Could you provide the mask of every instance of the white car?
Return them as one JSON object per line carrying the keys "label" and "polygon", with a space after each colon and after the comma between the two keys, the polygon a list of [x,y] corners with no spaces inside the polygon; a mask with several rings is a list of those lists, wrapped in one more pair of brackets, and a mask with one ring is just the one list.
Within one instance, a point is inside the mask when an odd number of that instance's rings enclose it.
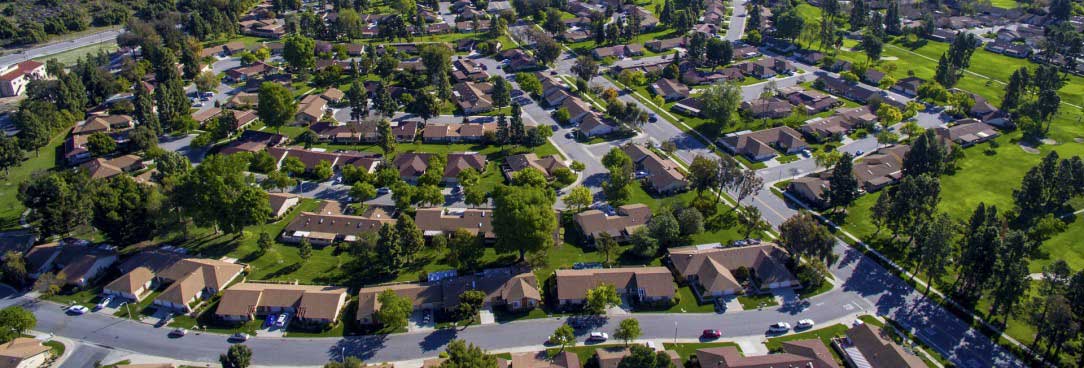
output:
{"label": "white car", "polygon": [[231,335],[228,340],[241,342],[246,341],[249,339],[249,335],[248,335],[244,333],[236,333],[232,335]]}
{"label": "white car", "polygon": [[84,314],[90,310],[86,307],[81,305],[74,305],[67,308],[66,311],[72,314],[79,315],[80,315]]}
{"label": "white car", "polygon": [[784,322],[778,322],[774,324],[772,324],[769,328],[769,332],[786,332],[790,330],[792,326],[788,323]]}
{"label": "white car", "polygon": [[112,301],[112,296],[108,296],[104,298],[94,307],[99,310],[104,308],[109,305]]}
{"label": "white car", "polygon": [[284,313],[279,315],[277,320],[276,322],[276,326],[280,327],[284,326],[287,319],[287,313]]}
{"label": "white car", "polygon": [[175,329],[170,332],[170,336],[177,337],[182,337],[186,335],[187,334],[187,330],[182,328],[179,328]]}
{"label": "white car", "polygon": [[604,332],[595,331],[590,333],[588,339],[588,341],[604,341],[608,340],[608,334]]}
{"label": "white car", "polygon": [[814,320],[808,319],[802,319],[797,322],[796,327],[796,328],[801,329],[805,329],[812,328],[815,324]]}

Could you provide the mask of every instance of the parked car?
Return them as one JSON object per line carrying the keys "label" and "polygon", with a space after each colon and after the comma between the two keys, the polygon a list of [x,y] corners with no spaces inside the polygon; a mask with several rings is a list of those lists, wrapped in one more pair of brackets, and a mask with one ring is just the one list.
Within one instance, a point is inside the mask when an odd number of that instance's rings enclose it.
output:
{"label": "parked car", "polygon": [[387,187],[382,187],[377,189],[377,194],[380,195],[386,194],[390,193],[390,189]]}
{"label": "parked car", "polygon": [[284,327],[288,318],[288,313],[284,313],[279,315],[276,321],[276,326],[279,327]]}
{"label": "parked car", "polygon": [[588,341],[596,341],[600,342],[608,340],[608,334],[604,332],[594,331],[589,334]]}
{"label": "parked car", "polygon": [[652,113],[651,115],[650,113],[648,120],[650,123],[654,123],[658,121],[658,117],[656,114]]}
{"label": "parked car", "polygon": [[862,150],[858,150],[855,152],[855,156],[860,156],[864,154],[864,151]]}
{"label": "parked car", "polygon": [[84,314],[90,310],[86,307],[81,305],[72,305],[65,310],[69,313],[76,315],[80,315]]}
{"label": "parked car", "polygon": [[169,335],[172,337],[182,337],[186,335],[187,334],[187,330],[182,328],[176,328],[176,329],[171,330]]}
{"label": "parked car", "polygon": [[716,339],[721,337],[721,331],[716,329],[705,329],[702,333],[701,337],[707,339]]}
{"label": "parked car", "polygon": [[807,329],[812,328],[815,324],[813,320],[809,319],[803,319],[798,321],[796,325],[796,329]]}
{"label": "parked car", "polygon": [[789,331],[791,329],[791,325],[789,323],[783,322],[778,322],[774,324],[772,324],[769,328],[769,332],[777,332],[775,333],[785,332]]}
{"label": "parked car", "polygon": [[266,318],[264,323],[264,327],[270,327],[274,324],[277,319],[278,315],[276,314],[268,314]]}
{"label": "parked car", "polygon": [[95,307],[95,309],[98,310],[102,309],[109,305],[112,301],[113,300],[112,296],[105,296]]}
{"label": "parked car", "polygon": [[241,342],[246,341],[249,339],[249,335],[248,335],[244,333],[236,333],[232,335],[231,335],[228,340],[233,341]]}
{"label": "parked car", "polygon": [[569,139],[573,139],[575,138],[575,134],[573,132],[569,132],[565,134],[565,138]]}

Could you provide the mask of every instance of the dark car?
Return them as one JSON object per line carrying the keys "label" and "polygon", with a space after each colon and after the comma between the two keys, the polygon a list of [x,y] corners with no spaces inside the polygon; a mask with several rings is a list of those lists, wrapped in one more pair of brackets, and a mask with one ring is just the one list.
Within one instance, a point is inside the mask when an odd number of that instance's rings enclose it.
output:
{"label": "dark car", "polygon": [[705,329],[702,333],[701,337],[707,339],[717,339],[721,337],[721,331],[716,329]]}
{"label": "dark car", "polygon": [[656,114],[652,113],[649,117],[648,120],[649,122],[654,123],[658,121],[658,117]]}

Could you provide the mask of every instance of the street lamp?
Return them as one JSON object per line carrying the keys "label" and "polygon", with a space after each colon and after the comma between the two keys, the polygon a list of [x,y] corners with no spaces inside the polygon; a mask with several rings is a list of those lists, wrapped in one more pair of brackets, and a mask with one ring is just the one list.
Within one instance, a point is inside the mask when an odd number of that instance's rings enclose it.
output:
{"label": "street lamp", "polygon": [[673,343],[674,342],[676,345],[677,341],[678,327],[678,323],[676,320],[674,323],[675,328],[674,337]]}

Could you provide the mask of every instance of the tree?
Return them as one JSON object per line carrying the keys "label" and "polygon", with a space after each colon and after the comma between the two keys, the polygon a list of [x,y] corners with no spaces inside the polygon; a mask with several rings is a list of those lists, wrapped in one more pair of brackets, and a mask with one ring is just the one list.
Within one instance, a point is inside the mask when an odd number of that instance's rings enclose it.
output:
{"label": "tree", "polygon": [[589,81],[598,73],[599,66],[592,56],[585,55],[579,55],[571,69],[572,72],[581,79]]}
{"label": "tree", "polygon": [[603,158],[602,163],[609,169],[610,173],[609,180],[603,184],[603,190],[607,199],[610,203],[615,205],[623,203],[631,196],[631,188],[633,177],[633,167],[631,158],[620,149],[614,146]]}
{"label": "tree", "polygon": [[379,145],[386,155],[395,151],[396,144],[396,140],[389,122],[385,119],[378,124],[379,141]]}
{"label": "tree", "polygon": [[299,248],[298,253],[302,263],[306,263],[311,256],[313,249],[311,244],[307,238],[303,238],[299,244]]}
{"label": "tree", "polygon": [[472,344],[468,344],[463,340],[458,339],[450,341],[446,350],[447,359],[442,362],[438,368],[477,368],[496,367],[496,356],[488,353],[484,350]]}
{"label": "tree", "polygon": [[943,172],[947,155],[947,149],[944,144],[939,138],[933,130],[928,130],[914,140],[911,151],[906,155],[903,161],[902,168],[905,176],[916,176],[924,174],[939,175]]}
{"label": "tree", "polygon": [[917,271],[913,274],[923,273],[927,274],[927,294],[931,288],[934,279],[938,279],[946,274],[953,257],[953,239],[956,233],[956,223],[946,214],[940,213],[928,219],[923,219],[917,227],[912,240],[913,248],[910,253]]}
{"label": "tree", "polygon": [[829,178],[829,189],[827,195],[829,203],[832,207],[841,208],[846,208],[857,199],[859,194],[858,182],[853,173],[853,157],[848,153],[843,153],[841,158],[833,168],[831,176]]}
{"label": "tree", "polygon": [[494,105],[498,110],[510,104],[511,85],[503,78],[499,76],[494,76],[492,79],[493,88],[491,94]]}
{"label": "tree", "polygon": [[9,251],[3,255],[3,264],[0,270],[5,281],[19,287],[23,286],[27,280],[28,274],[25,257],[22,253],[15,251]]}
{"label": "tree", "polygon": [[769,231],[771,226],[762,219],[759,209],[753,205],[742,206],[737,216],[737,223],[740,228],[743,229],[743,234],[745,238],[749,238],[754,233],[759,233]]}
{"label": "tree", "polygon": [[12,306],[0,310],[0,343],[5,344],[15,339],[24,335],[36,326],[36,317],[28,310],[18,306]]}
{"label": "tree", "polygon": [[704,231],[704,216],[701,211],[694,207],[687,207],[677,211],[675,216],[679,223],[680,232],[684,236],[691,236],[700,233]]}
{"label": "tree", "polygon": [[992,304],[989,311],[991,315],[1001,315],[1005,317],[1006,323],[1009,316],[1013,315],[1016,306],[1026,294],[1030,286],[1031,279],[1028,267],[1031,250],[1039,245],[1029,240],[1024,232],[1017,230],[1011,230],[1000,239],[1002,251],[994,265],[994,273],[998,276],[992,280],[991,291]]}
{"label": "tree", "polygon": [[598,235],[595,240],[595,246],[604,256],[604,265],[611,265],[611,260],[617,256],[620,251],[619,243],[609,234],[604,232]]}
{"label": "tree", "polygon": [[115,140],[107,134],[100,132],[96,132],[87,137],[87,149],[90,151],[92,155],[99,156],[104,156],[116,151],[117,147]]}
{"label": "tree", "polygon": [[629,342],[639,337],[642,333],[638,320],[634,318],[628,318],[621,321],[618,328],[614,333],[614,337],[623,340],[626,346],[628,346]]}
{"label": "tree", "polygon": [[959,259],[955,262],[958,266],[954,290],[958,300],[965,305],[974,305],[981,296],[993,274],[1001,243],[998,239],[1000,235],[1000,222],[995,206],[986,207],[985,203],[979,203],[966,226],[963,236],[959,242],[961,253]]}
{"label": "tree", "polygon": [[741,101],[741,89],[735,85],[728,83],[719,83],[710,86],[704,90],[701,95],[700,100],[703,106],[702,110],[706,116],[710,116],[714,123],[718,124],[720,129],[726,129],[732,121],[732,115],[739,108]]}
{"label": "tree", "polygon": [[224,368],[246,368],[251,364],[252,350],[244,344],[232,344],[225,354],[220,354],[219,360],[223,367]]}
{"label": "tree", "polygon": [[263,189],[253,186],[250,178],[244,174],[248,166],[248,160],[240,155],[210,155],[182,179],[172,193],[173,200],[180,205],[197,226],[214,227],[216,231],[223,231],[227,233],[242,234],[244,227],[264,223],[270,218],[271,212],[267,194]]}
{"label": "tree", "polygon": [[779,234],[780,243],[793,257],[808,257],[812,259],[820,260],[827,264],[831,260],[833,248],[835,241],[828,229],[822,225],[809,212],[803,211],[788,219],[779,226]]}
{"label": "tree", "polygon": [[457,312],[459,316],[459,320],[469,325],[471,323],[475,320],[486,298],[486,294],[484,292],[476,290],[469,290],[462,292],[459,296],[459,303],[457,306]]}
{"label": "tree", "polygon": [[593,196],[589,188],[582,186],[578,186],[571,189],[567,195],[563,199],[564,203],[575,213],[581,212],[593,203]]}
{"label": "tree", "polygon": [[548,187],[548,182],[544,174],[541,170],[532,167],[528,167],[512,174],[512,184],[518,186],[525,186],[538,188],[542,189]]}
{"label": "tree", "polygon": [[719,166],[715,161],[701,155],[697,155],[689,166],[689,175],[688,179],[691,187],[697,190],[698,196],[702,195],[703,191],[718,187],[719,175]]}
{"label": "tree", "polygon": [[98,229],[105,234],[106,238],[118,245],[123,246],[152,238],[156,234],[158,223],[158,216],[160,212],[163,199],[159,191],[148,185],[138,183],[128,175],[119,175],[94,188],[90,196],[93,204],[91,223]]}
{"label": "tree", "polygon": [[617,293],[614,285],[603,283],[587,291],[585,309],[589,313],[598,315],[605,313],[606,309],[621,304],[621,300]]}
{"label": "tree", "polygon": [[553,244],[553,236],[557,226],[557,219],[552,207],[554,200],[552,190],[528,187],[506,186],[499,186],[494,192],[493,230],[497,238],[494,248],[500,253],[516,251],[520,256],[520,260],[524,260],[526,253],[547,249]]}
{"label": "tree", "polygon": [[533,74],[525,72],[515,73],[515,80],[519,85],[522,90],[532,95],[539,96],[542,92],[542,88],[541,83],[537,77]]}
{"label": "tree", "polygon": [[350,89],[346,90],[346,96],[350,110],[351,108],[350,117],[352,120],[357,121],[368,115],[368,93],[361,81],[361,78],[356,78],[352,81]]}
{"label": "tree", "polygon": [[378,321],[387,329],[393,331],[399,330],[405,328],[407,324],[409,316],[413,311],[413,305],[411,300],[397,294],[392,290],[388,289],[381,292],[377,297],[378,301],[380,302],[381,308],[375,312]]}
{"label": "tree", "polygon": [[535,40],[536,42],[535,46],[536,56],[541,63],[545,65],[550,65],[559,57],[562,51],[561,45],[548,35],[536,33]]}
{"label": "tree", "polygon": [[902,29],[902,24],[900,18],[898,1],[891,1],[886,11],[884,22],[886,32],[893,35],[900,34]]}
{"label": "tree", "polygon": [[286,61],[293,69],[302,73],[307,73],[315,64],[315,40],[300,34],[294,34],[287,36],[284,40],[283,57]]}
{"label": "tree", "polygon": [[880,59],[884,47],[883,42],[880,38],[871,32],[866,32],[861,41],[861,46],[870,63]]}
{"label": "tree", "polygon": [[257,243],[260,254],[265,254],[266,252],[271,250],[274,243],[270,235],[265,232],[261,232],[258,237]]}
{"label": "tree", "polygon": [[793,7],[788,7],[788,9],[775,17],[775,36],[793,42],[802,33],[805,24],[805,20],[797,10]]}
{"label": "tree", "polygon": [[481,260],[484,255],[485,249],[483,239],[475,235],[464,229],[458,229],[450,235],[448,247],[449,251],[446,257],[448,263],[454,267],[469,270],[475,270],[480,266]]}
{"label": "tree", "polygon": [[877,109],[876,114],[882,125],[887,128],[899,123],[903,118],[902,112],[894,106],[882,104]]}
{"label": "tree", "polygon": [[560,346],[561,351],[567,348],[575,345],[576,341],[575,332],[573,328],[565,323],[556,328],[554,332],[550,337],[548,341],[552,344]]}
{"label": "tree", "polygon": [[416,224],[411,216],[407,215],[402,215],[398,220],[395,226],[400,244],[400,248],[405,253],[407,261],[412,263],[417,253],[423,249],[425,244],[423,234]]}
{"label": "tree", "polygon": [[202,92],[213,91],[220,85],[221,79],[218,75],[211,71],[206,71],[196,75],[194,81],[198,91]]}
{"label": "tree", "polygon": [[371,199],[376,197],[376,188],[371,184],[367,182],[358,181],[351,187],[350,191],[350,195],[354,201],[363,201]]}
{"label": "tree", "polygon": [[661,246],[666,247],[670,247],[679,243],[681,239],[681,232],[680,225],[675,217],[668,210],[653,216],[648,220],[647,225],[648,230],[652,238],[656,239]]}
{"label": "tree", "polygon": [[334,174],[334,170],[328,160],[320,160],[314,167],[312,170],[312,176],[314,180],[321,182],[329,180]]}
{"label": "tree", "polygon": [[297,103],[289,89],[279,83],[263,82],[260,87],[258,97],[259,104],[257,110],[257,114],[260,119],[265,125],[276,128],[276,133],[283,126],[292,121],[297,110]]}
{"label": "tree", "polygon": [[959,76],[955,65],[952,64],[947,53],[943,53],[938,63],[935,74],[935,81],[945,87],[950,88],[954,86],[958,80]]}
{"label": "tree", "polygon": [[646,346],[640,345],[634,345],[630,347],[630,354],[622,359],[618,364],[617,368],[675,368],[670,356],[666,352],[662,351],[657,352]]}
{"label": "tree", "polygon": [[635,230],[631,236],[630,242],[632,246],[629,251],[633,254],[641,258],[653,258],[658,251],[659,247],[659,242],[649,234],[648,229],[640,228]]}
{"label": "tree", "polygon": [[42,235],[67,234],[79,226],[87,223],[91,213],[90,198],[84,195],[89,179],[88,175],[83,170],[36,174],[20,184],[17,199],[27,208],[31,210],[30,219],[41,221],[38,227]]}

